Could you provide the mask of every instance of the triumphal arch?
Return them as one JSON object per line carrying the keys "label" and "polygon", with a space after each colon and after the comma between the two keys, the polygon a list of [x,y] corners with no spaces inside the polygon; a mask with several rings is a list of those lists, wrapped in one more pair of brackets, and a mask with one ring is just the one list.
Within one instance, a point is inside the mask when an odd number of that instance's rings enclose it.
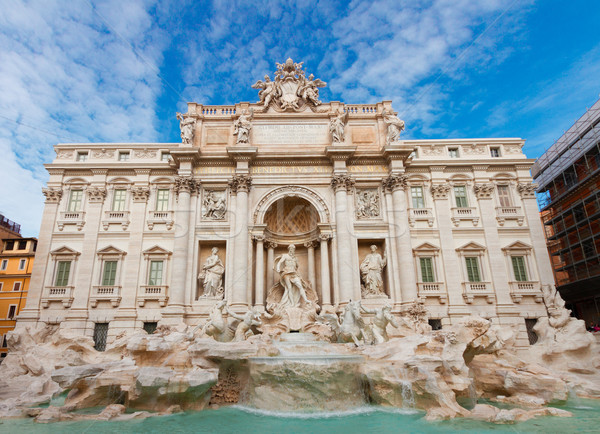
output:
{"label": "triumphal arch", "polygon": [[177,114],[181,130],[181,143],[137,143],[57,144],[55,160],[46,166],[51,176],[44,191],[46,202],[29,297],[20,324],[56,323],[88,335],[106,329],[109,340],[124,330],[167,324],[201,324],[214,309],[224,309],[247,320],[276,325],[290,331],[307,328],[323,312],[331,312],[359,299],[366,312],[388,305],[398,319],[411,309],[425,315],[433,327],[444,326],[472,313],[520,328],[519,340],[527,345],[526,322],[545,315],[540,288],[554,284],[529,170],[533,162],[522,153],[523,140],[514,138],[403,140],[404,125],[388,100],[368,105],[321,101],[319,91],[326,83],[290,59],[276,66],[275,74],[255,82],[258,102],[215,107],[189,102],[186,113]]}

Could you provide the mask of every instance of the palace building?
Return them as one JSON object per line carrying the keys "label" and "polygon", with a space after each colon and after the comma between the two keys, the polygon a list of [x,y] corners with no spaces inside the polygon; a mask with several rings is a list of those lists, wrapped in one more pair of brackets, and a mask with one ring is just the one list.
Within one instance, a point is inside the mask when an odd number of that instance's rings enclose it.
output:
{"label": "palace building", "polygon": [[522,154],[523,140],[519,138],[403,140],[400,134],[405,124],[395,115],[390,100],[374,104],[351,104],[320,101],[318,89],[326,84],[289,59],[278,66],[274,78],[256,82],[260,102],[216,107],[189,102],[187,113],[179,114],[182,143],[137,143],[57,144],[55,160],[46,166],[50,176],[45,193],[46,201],[27,306],[19,316],[18,326],[53,323],[96,338],[98,348],[125,329],[154,329],[158,323],[200,325],[217,302],[224,298],[232,311],[242,313],[251,308],[270,313],[272,291],[285,276],[285,255],[294,255],[302,285],[310,289],[307,302],[328,311],[360,298],[367,309],[390,304],[394,315],[400,315],[417,301],[423,301],[431,326],[444,327],[473,312],[498,324],[515,325],[520,347],[529,345],[528,332],[538,318],[546,316],[540,287],[554,283],[530,171],[533,161]]}

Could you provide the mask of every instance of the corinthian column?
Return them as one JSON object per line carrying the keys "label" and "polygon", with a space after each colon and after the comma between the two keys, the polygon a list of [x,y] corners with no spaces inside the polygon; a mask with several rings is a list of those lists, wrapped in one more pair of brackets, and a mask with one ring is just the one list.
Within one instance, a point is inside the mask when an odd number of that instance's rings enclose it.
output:
{"label": "corinthian column", "polygon": [[267,274],[266,272],[267,278],[267,290],[271,288],[275,284],[274,277],[274,269],[273,271],[274,263],[274,250],[278,245],[271,241],[267,241],[266,245],[267,247]]}
{"label": "corinthian column", "polygon": [[304,243],[305,247],[307,247],[308,251],[308,279],[313,289],[316,293],[316,285],[315,262],[315,257],[314,253],[315,243],[314,241]]}
{"label": "corinthian column", "polygon": [[327,234],[321,234],[319,238],[320,238],[320,244],[321,288],[321,306],[327,306],[331,305],[330,275],[330,269],[328,249],[328,241],[331,235]]}
{"label": "corinthian column", "polygon": [[398,260],[398,269],[401,294],[403,303],[415,301],[417,297],[417,290],[414,263],[406,202],[405,191],[407,187],[406,176],[393,174],[384,180],[384,187],[392,192],[392,196],[394,220],[396,227],[396,244]]}
{"label": "corinthian column", "polygon": [[236,202],[235,236],[234,241],[233,270],[234,268],[231,296],[231,305],[247,307],[248,303],[247,295],[248,265],[248,194],[251,184],[251,177],[247,175],[235,175],[229,183],[231,190],[237,195]]}
{"label": "corinthian column", "polygon": [[264,307],[264,249],[263,245],[264,241],[264,235],[257,235],[253,237],[256,242],[255,279],[255,305],[259,307]]}
{"label": "corinthian column", "polygon": [[346,303],[353,297],[353,272],[353,261],[349,254],[352,250],[351,245],[350,217],[348,214],[347,190],[353,186],[354,180],[348,175],[344,174],[336,175],[332,178],[331,185],[335,192],[337,248],[337,267],[339,287],[339,302]]}

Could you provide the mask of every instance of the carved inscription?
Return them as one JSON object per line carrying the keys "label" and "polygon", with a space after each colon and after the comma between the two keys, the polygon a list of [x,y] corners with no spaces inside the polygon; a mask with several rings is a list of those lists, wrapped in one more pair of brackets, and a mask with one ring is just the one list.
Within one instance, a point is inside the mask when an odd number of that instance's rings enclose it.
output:
{"label": "carved inscription", "polygon": [[[250,171],[251,175],[270,174],[308,174],[319,173],[328,174],[333,172],[332,166],[317,166],[311,165],[309,166],[251,166]],[[380,165],[351,165],[347,167],[349,173],[359,173],[366,174],[371,173],[386,174],[388,170],[386,166]],[[210,174],[234,174],[236,169],[232,166],[201,166],[194,169],[195,175]]]}
{"label": "carved inscription", "polygon": [[329,140],[328,124],[302,124],[298,125],[288,124],[257,124],[253,126],[252,143],[256,145],[265,144],[263,145],[280,144],[284,145],[289,144],[328,144]]}

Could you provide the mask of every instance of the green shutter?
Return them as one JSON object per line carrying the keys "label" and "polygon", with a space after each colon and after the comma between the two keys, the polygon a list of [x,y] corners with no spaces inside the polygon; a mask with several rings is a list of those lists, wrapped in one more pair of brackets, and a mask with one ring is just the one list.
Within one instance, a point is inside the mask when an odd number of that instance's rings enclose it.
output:
{"label": "green shutter", "polygon": [[163,263],[163,261],[151,261],[150,268],[149,278],[148,285],[162,285]]}
{"label": "green shutter", "polygon": [[59,287],[68,285],[71,261],[59,261],[57,267],[57,271],[55,285]]}
{"label": "green shutter", "polygon": [[467,195],[465,186],[455,186],[454,189],[456,205],[456,207],[460,208],[464,208],[468,207]]}
{"label": "green shutter", "polygon": [[512,264],[515,277],[516,281],[528,281],[525,265],[524,256],[511,256]]}
{"label": "green shutter", "polygon": [[103,274],[102,285],[111,286],[115,285],[116,273],[117,265],[117,261],[106,261],[104,264],[104,270]]}
{"label": "green shutter", "polygon": [[433,270],[432,258],[428,257],[422,257],[424,258],[420,258],[420,263],[422,279],[423,282],[435,282]]}
{"label": "green shutter", "polygon": [[478,257],[466,257],[465,260],[467,270],[468,280],[470,282],[480,282],[481,278],[479,268]]}

